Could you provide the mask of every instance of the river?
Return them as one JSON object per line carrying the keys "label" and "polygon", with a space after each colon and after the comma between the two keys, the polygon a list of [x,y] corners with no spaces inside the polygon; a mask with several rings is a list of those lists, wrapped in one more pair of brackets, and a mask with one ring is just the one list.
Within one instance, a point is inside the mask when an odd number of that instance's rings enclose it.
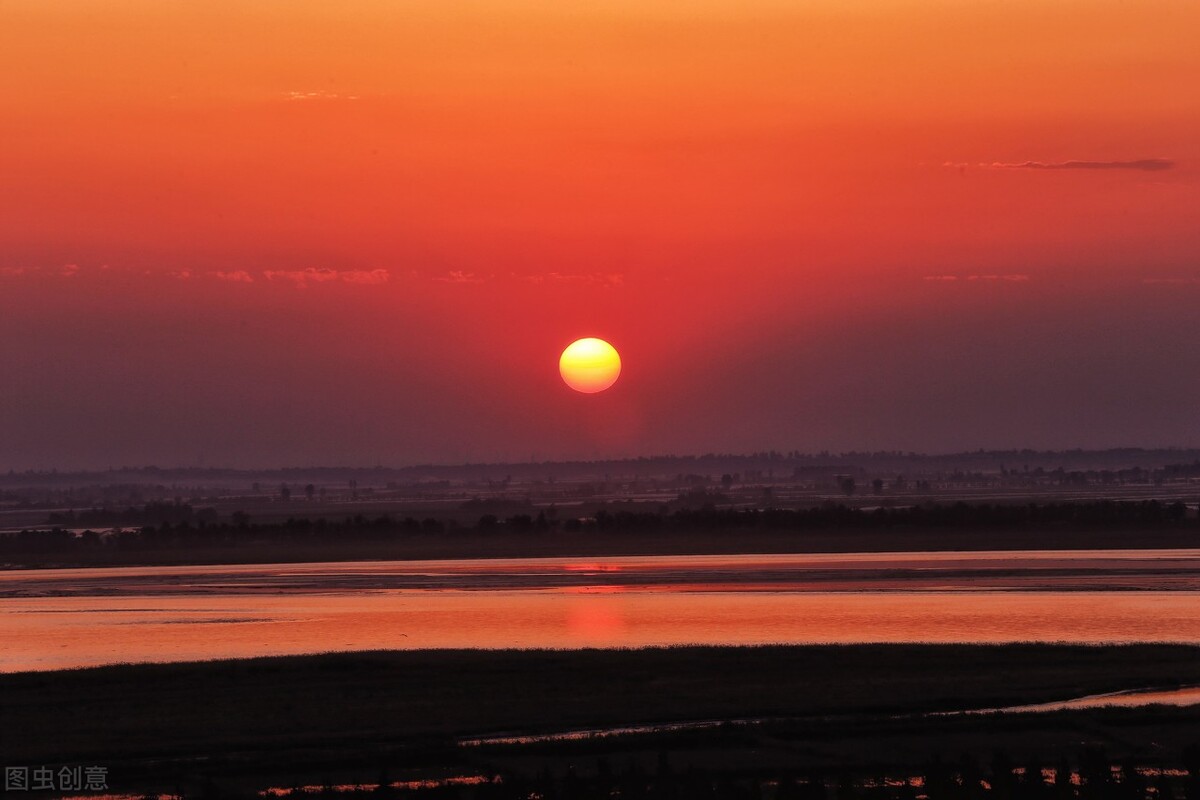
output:
{"label": "river", "polygon": [[49,670],[125,662],[156,662],[373,649],[642,647],[651,645],[880,642],[999,643],[1022,641],[1087,643],[1200,642],[1200,550],[927,552],[456,560],[0,571],[0,671]]}

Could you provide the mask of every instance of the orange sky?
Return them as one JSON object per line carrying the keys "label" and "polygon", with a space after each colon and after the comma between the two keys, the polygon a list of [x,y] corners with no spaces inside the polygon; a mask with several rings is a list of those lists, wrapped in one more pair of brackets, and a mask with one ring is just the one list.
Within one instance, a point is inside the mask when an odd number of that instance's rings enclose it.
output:
{"label": "orange sky", "polygon": [[[122,463],[389,463],[721,450],[1200,444],[1193,321],[1200,303],[1200,53],[1196,2],[868,0],[861,2],[458,2],[4,2],[0,14],[0,445],[12,467]],[[557,353],[572,339],[593,334],[614,341],[625,361],[621,382],[602,398],[572,397],[557,380]]]}

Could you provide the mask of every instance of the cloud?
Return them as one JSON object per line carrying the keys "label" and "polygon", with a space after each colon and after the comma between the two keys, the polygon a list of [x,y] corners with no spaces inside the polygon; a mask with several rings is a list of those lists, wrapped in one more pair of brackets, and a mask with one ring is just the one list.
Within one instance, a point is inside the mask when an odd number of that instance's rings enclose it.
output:
{"label": "cloud", "polygon": [[[481,274],[460,270],[455,270],[440,276],[431,278],[438,282],[458,284],[476,284],[488,281],[515,282],[535,285],[596,286],[607,288],[624,286],[625,276],[620,273],[566,273],[554,272],[527,274],[507,273],[498,276],[494,274]],[[416,278],[416,272],[411,275]]]}
{"label": "cloud", "polygon": [[484,279],[472,273],[458,270],[450,271],[447,275],[434,279],[440,282],[464,284],[471,283],[481,283]]}
{"label": "cloud", "polygon": [[324,268],[308,268],[303,270],[267,270],[262,273],[268,281],[291,281],[299,288],[308,288],[310,283],[323,283],[338,280],[338,272],[332,269]]}
{"label": "cloud", "polygon": [[391,277],[391,273],[384,269],[367,270],[356,270],[344,271],[340,273],[341,281],[348,283],[372,285],[377,285],[387,283]]}
{"label": "cloud", "polygon": [[358,95],[348,95],[323,91],[290,91],[283,93],[283,96],[292,101],[333,100],[356,100],[360,99]]}
{"label": "cloud", "polygon": [[308,288],[310,284],[337,282],[356,284],[378,285],[389,282],[391,275],[386,269],[364,270],[339,270],[327,268],[308,268],[301,270],[266,270],[261,273],[270,282],[291,282],[298,288]]}
{"label": "cloud", "polygon": [[552,272],[548,273],[519,276],[515,275],[510,276],[522,282],[536,284],[597,285],[607,287],[618,287],[624,285],[624,275],[620,273],[592,273],[576,274]]}
{"label": "cloud", "polygon": [[307,268],[303,270],[269,270],[262,272],[268,280],[290,280],[302,284],[307,284],[308,282],[321,283],[338,280],[338,274],[336,270],[325,268]]}
{"label": "cloud", "polygon": [[308,268],[300,270],[273,270],[253,271],[241,269],[212,271],[191,269],[141,269],[103,265],[97,270],[91,267],[84,269],[74,263],[55,268],[0,266],[0,278],[13,278],[38,274],[60,279],[70,279],[82,274],[98,277],[114,277],[120,275],[140,275],[152,279],[169,279],[181,282],[194,282],[209,279],[232,283],[252,284],[261,279],[271,282],[305,288],[315,284],[340,283],[358,285],[380,285],[388,283],[393,275],[388,269],[356,270],[341,270],[326,268]]}
{"label": "cloud", "polygon": [[928,275],[923,277],[923,281],[934,282],[954,282],[959,281],[982,282],[1000,282],[1023,283],[1032,280],[1028,274],[1011,273],[1013,274],[973,274],[961,276],[955,275]]}
{"label": "cloud", "polygon": [[[979,164],[981,168],[994,169],[1059,170],[1115,170],[1160,171],[1171,169],[1176,165],[1172,160],[1159,158],[1102,161],[1072,160],[1060,162],[1049,162],[1029,161],[1017,163],[994,162],[989,164]],[[947,164],[947,166],[962,167],[969,166],[961,164]]]}

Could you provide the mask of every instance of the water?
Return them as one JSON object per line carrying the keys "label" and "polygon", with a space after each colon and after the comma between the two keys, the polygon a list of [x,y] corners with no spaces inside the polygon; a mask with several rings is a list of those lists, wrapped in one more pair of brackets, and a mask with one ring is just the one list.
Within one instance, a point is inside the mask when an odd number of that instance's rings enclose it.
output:
{"label": "water", "polygon": [[1150,705],[1185,706],[1200,705],[1200,686],[1187,686],[1173,689],[1142,689],[1094,695],[1054,702],[1016,706],[991,710],[1009,712],[1038,712],[1115,707],[1140,707]]}
{"label": "water", "polygon": [[1200,642],[1200,550],[973,552],[514,559],[0,571],[0,671],[47,670],[123,662],[168,661],[373,649],[638,647],[647,645],[892,642]]}

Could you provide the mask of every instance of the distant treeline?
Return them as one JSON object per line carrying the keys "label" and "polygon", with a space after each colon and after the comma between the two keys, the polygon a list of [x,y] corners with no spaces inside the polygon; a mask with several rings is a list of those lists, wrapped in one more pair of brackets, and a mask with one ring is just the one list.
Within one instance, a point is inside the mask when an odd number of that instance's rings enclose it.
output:
{"label": "distant treeline", "polygon": [[[77,552],[97,548],[124,550],[230,546],[252,543],[302,543],[334,545],[347,542],[396,540],[408,536],[453,535],[457,533],[543,535],[559,534],[634,535],[645,532],[736,531],[753,530],[787,532],[853,530],[868,531],[940,529],[945,530],[1009,530],[1196,529],[1200,534],[1200,522],[1183,502],[1107,501],[1014,505],[953,503],[891,508],[857,509],[833,502],[806,509],[734,509],[705,505],[668,511],[598,510],[593,516],[561,518],[561,510],[551,509],[502,517],[486,513],[473,525],[461,525],[454,520],[356,516],[339,520],[296,518],[269,524],[254,523],[246,513],[236,511],[228,521],[214,521],[210,508],[198,512],[185,504],[150,504],[141,510],[81,512],[61,517],[61,522],[50,530],[34,529],[0,535],[0,554]],[[95,524],[98,528],[78,533],[59,526],[65,522],[75,528]],[[137,524],[150,519],[158,524]]]}

